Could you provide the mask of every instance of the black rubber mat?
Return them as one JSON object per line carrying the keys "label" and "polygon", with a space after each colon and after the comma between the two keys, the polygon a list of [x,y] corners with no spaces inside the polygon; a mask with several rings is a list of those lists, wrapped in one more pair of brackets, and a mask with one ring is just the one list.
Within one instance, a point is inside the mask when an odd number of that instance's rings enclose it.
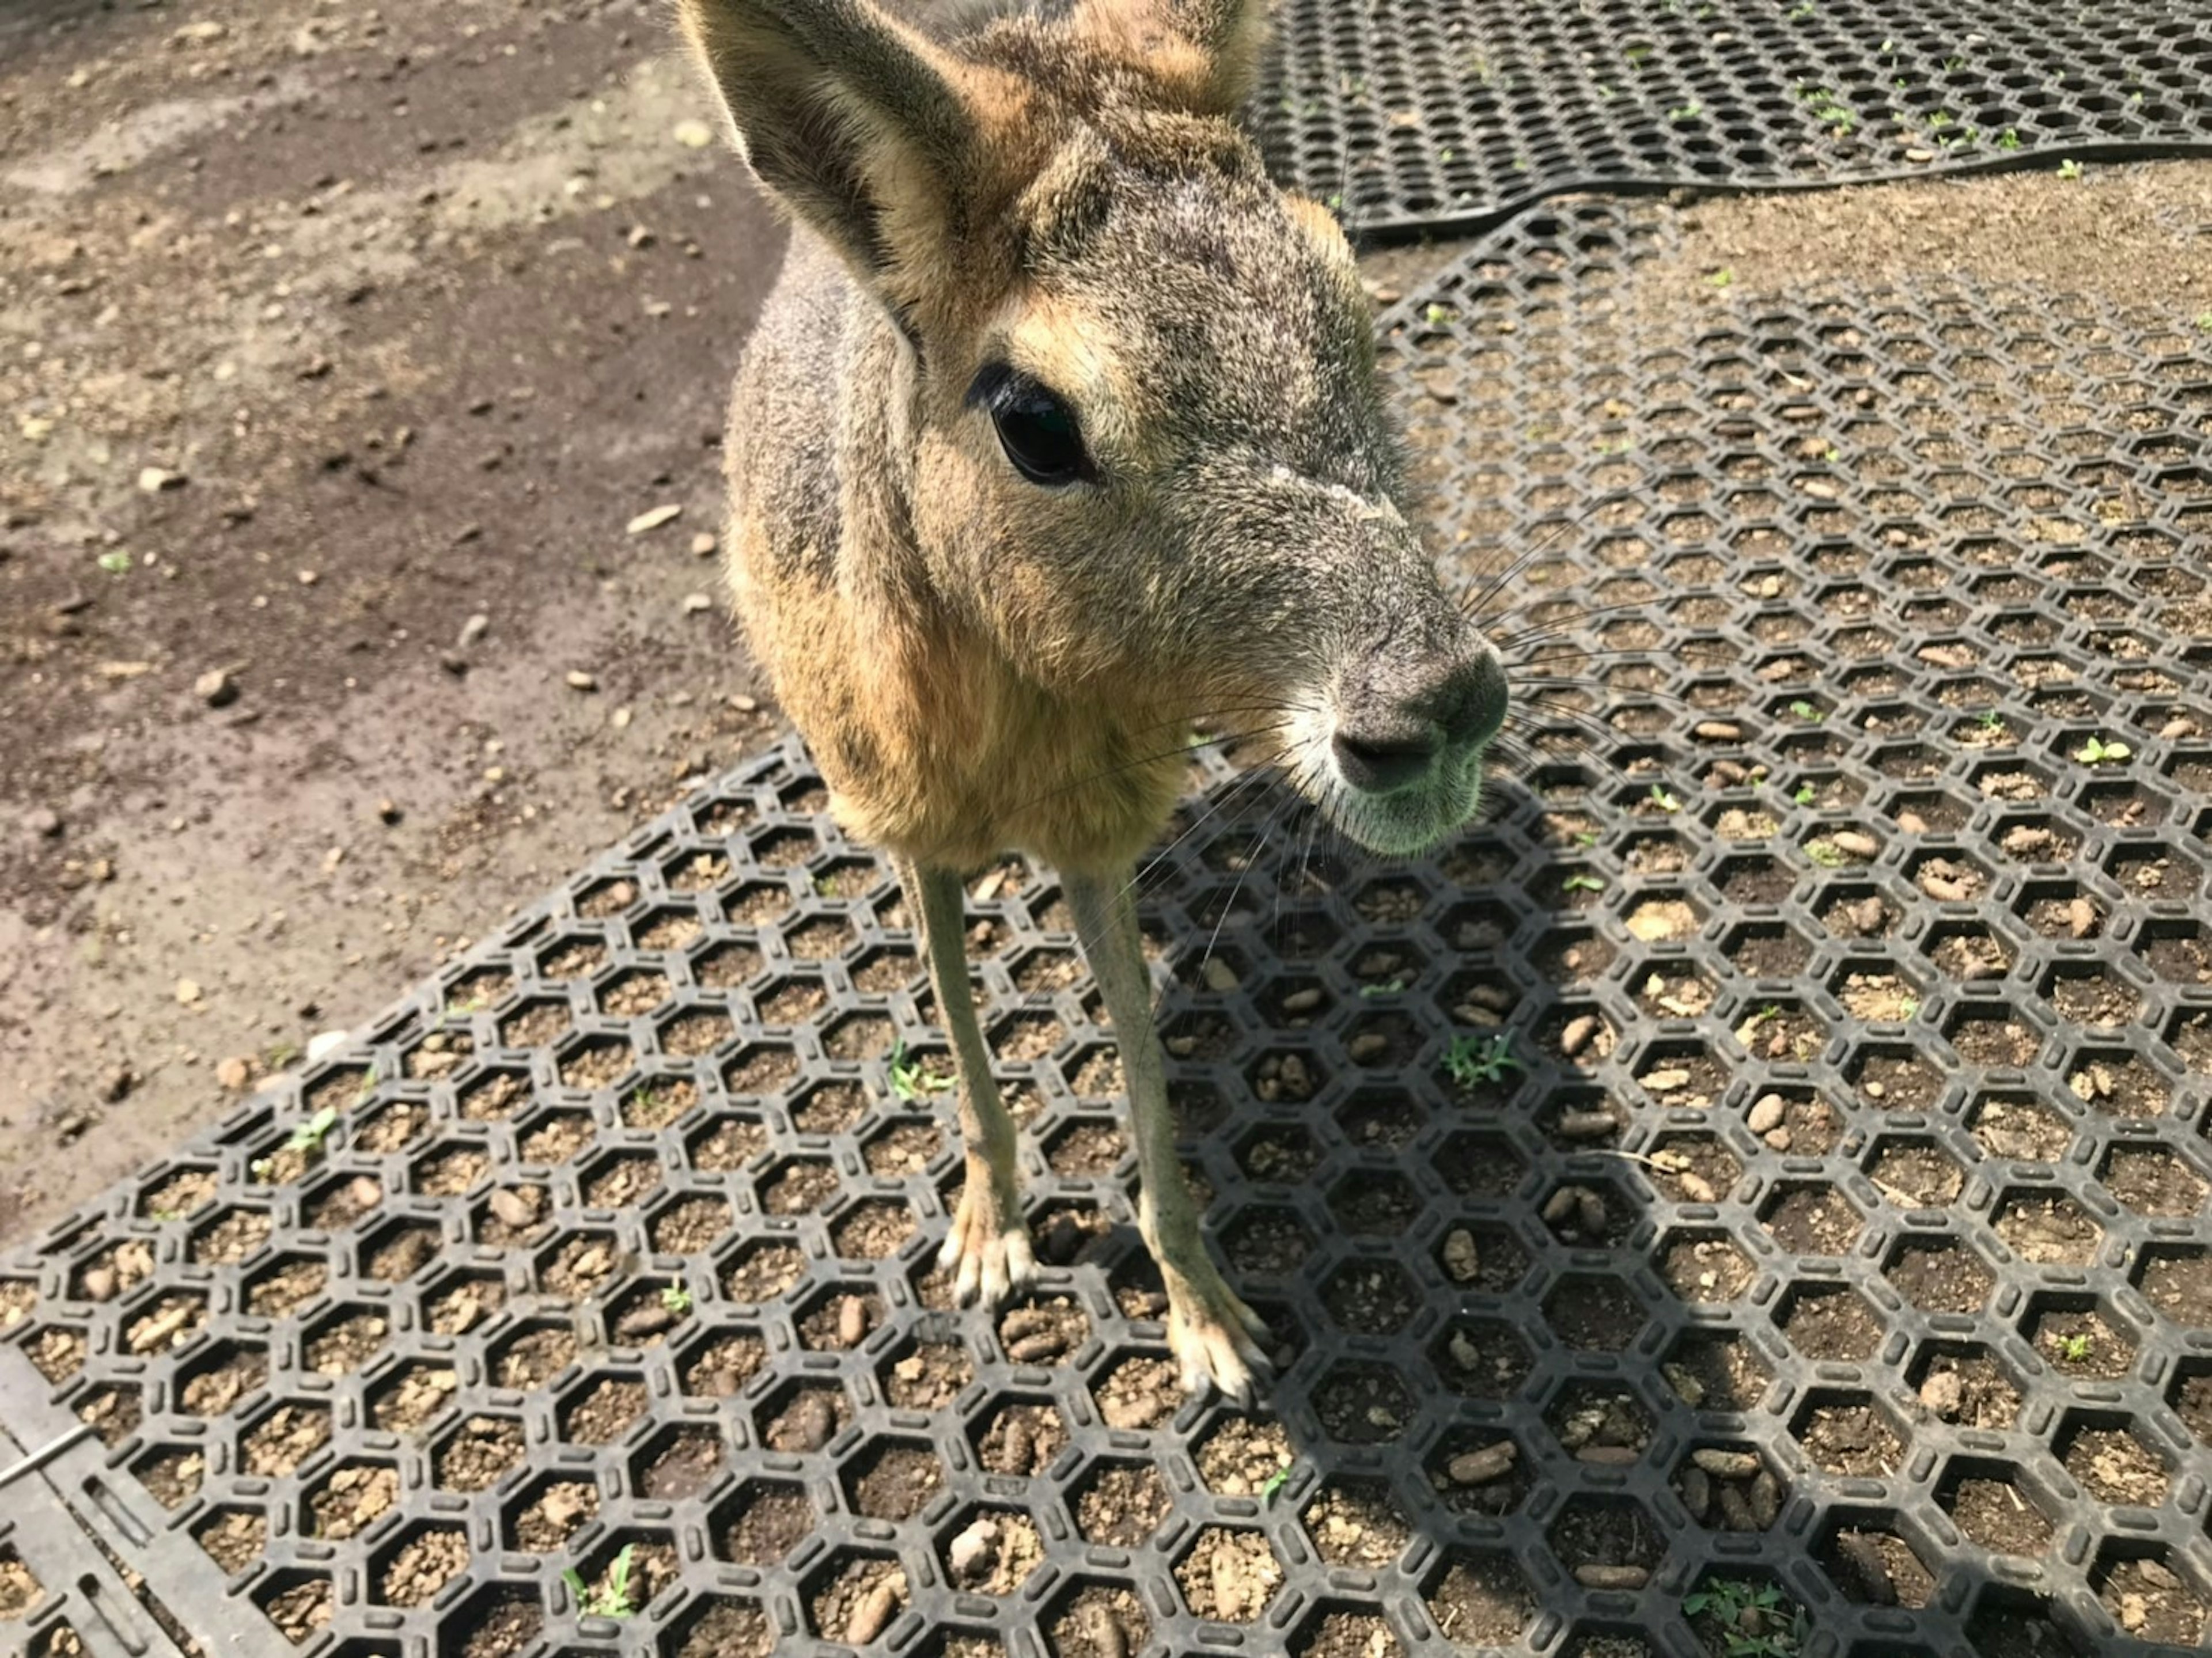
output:
{"label": "black rubber mat", "polygon": [[[1176,1091],[1218,1248],[1277,1335],[1283,1373],[1261,1414],[1179,1400],[1133,1218],[1112,1054],[1049,874],[1012,865],[978,875],[970,948],[1024,1145],[1044,1291],[998,1315],[948,1312],[931,1262],[957,1175],[941,1054],[894,886],[828,826],[804,759],[785,748],[644,830],[336,1054],[61,1227],[0,1275],[0,1428],[51,1460],[0,1493],[0,1639],[41,1654],[148,1649],[162,1627],[234,1654],[972,1654],[1383,1653],[1479,1646],[1603,1658],[1971,1652],[1997,1658],[2197,1645],[2212,1597],[2212,597],[2209,375],[2196,342],[2076,297],[1953,288],[1794,300],[1640,277],[1671,257],[1665,218],[1582,203],[1531,216],[1391,314],[1388,352],[1459,558],[1533,548],[1495,627],[1521,664],[1522,775],[1498,782],[1490,823],[1415,865],[1344,862],[1203,760],[1177,849],[1146,880]],[[98,1620],[121,1570],[143,1586],[120,1645]]]}
{"label": "black rubber mat", "polygon": [[2032,7],[2000,0],[1288,0],[1251,118],[1282,179],[1340,207],[1354,228],[1377,238],[1487,228],[1535,199],[1575,189],[1731,188],[1820,185],[2009,166],[2212,150],[2212,15],[2190,0],[2063,0]]}

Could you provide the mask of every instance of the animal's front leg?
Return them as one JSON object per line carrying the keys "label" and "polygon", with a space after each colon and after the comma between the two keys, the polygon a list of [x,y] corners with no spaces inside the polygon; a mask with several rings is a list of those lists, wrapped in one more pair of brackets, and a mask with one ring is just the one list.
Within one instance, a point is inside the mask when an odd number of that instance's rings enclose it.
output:
{"label": "animal's front leg", "polygon": [[957,1304],[995,1303],[1033,1278],[1036,1261],[1019,1206],[1015,1126],[1000,1098],[969,992],[965,951],[964,889],[957,872],[900,865],[910,910],[917,911],[941,1023],[951,1039],[959,1090],[958,1114],[965,1155],[964,1185],[939,1263],[955,1273],[954,1297]]}
{"label": "animal's front leg", "polygon": [[1139,1164],[1139,1230],[1161,1271],[1170,1301],[1169,1336],[1188,1392],[1202,1399],[1209,1382],[1240,1403],[1249,1404],[1256,1379],[1270,1368],[1257,1340],[1267,1327],[1231,1290],[1208,1254],[1199,1230],[1197,1212],[1175,1149],[1175,1130],[1130,881],[1124,876],[1063,875],[1087,958],[1114,1023]]}

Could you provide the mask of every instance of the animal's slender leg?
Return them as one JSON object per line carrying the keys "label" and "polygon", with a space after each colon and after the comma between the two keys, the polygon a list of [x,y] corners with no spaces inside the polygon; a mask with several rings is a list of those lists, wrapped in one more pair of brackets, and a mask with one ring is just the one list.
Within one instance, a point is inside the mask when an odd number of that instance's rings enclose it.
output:
{"label": "animal's slender leg", "polygon": [[1163,1275],[1170,1302],[1169,1335],[1188,1392],[1202,1398],[1209,1382],[1241,1403],[1250,1403],[1255,1377],[1269,1368],[1255,1339],[1266,1335],[1266,1326],[1231,1291],[1208,1255],[1199,1230],[1198,1214],[1175,1149],[1176,1129],[1165,1085],[1164,1054],[1157,1032],[1131,882],[1125,872],[1113,877],[1064,873],[1064,881],[1085,950],[1113,1021],[1140,1167],[1139,1230]]}
{"label": "animal's slender leg", "polygon": [[915,867],[902,859],[898,871],[930,969],[939,1021],[951,1037],[958,1084],[958,1118],[965,1154],[965,1183],[939,1262],[955,1272],[954,1297],[957,1304],[994,1304],[1034,1278],[1035,1260],[1018,1205],[1016,1127],[999,1096],[969,988],[965,953],[964,887],[957,872]]}

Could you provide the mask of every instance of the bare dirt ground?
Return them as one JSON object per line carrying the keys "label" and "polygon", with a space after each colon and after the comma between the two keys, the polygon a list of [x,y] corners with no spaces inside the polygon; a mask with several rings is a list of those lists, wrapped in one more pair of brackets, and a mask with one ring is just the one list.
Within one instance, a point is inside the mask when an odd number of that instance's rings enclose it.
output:
{"label": "bare dirt ground", "polygon": [[[719,436],[729,374],[783,242],[733,157],[706,141],[707,101],[672,51],[663,8],[631,0],[391,0],[374,9],[311,0],[17,1],[0,15],[0,1238],[16,1236],[210,1119],[321,1030],[362,1019],[473,932],[538,893],[700,773],[726,765],[770,730],[695,537],[719,529]],[[664,506],[682,516],[633,536],[631,520]]]}
{"label": "bare dirt ground", "polygon": [[[390,0],[373,9],[313,0],[15,0],[0,16],[0,1240],[19,1237],[216,1116],[321,1031],[359,1022],[500,914],[537,896],[701,773],[723,767],[774,732],[695,537],[719,530],[719,441],[726,384],[782,248],[782,234],[705,125],[708,104],[676,56],[658,0]],[[2212,314],[2212,165],[2183,163],[1705,203],[1686,215],[1678,269],[1651,280],[1708,295],[1715,270],[1745,290],[1808,281],[1872,282],[1954,268]],[[1368,262],[1377,301],[1397,298],[1453,249],[1395,249]],[[639,516],[671,506],[681,516],[631,534]]]}

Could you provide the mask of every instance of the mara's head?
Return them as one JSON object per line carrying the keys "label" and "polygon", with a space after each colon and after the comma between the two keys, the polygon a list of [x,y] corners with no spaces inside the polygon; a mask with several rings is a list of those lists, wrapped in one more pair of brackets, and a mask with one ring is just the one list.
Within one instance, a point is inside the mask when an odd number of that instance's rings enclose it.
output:
{"label": "mara's head", "polygon": [[1156,743],[1175,722],[1204,716],[1273,747],[1298,787],[1351,836],[1382,852],[1415,851],[1463,823],[1477,805],[1484,752],[1506,711],[1498,657],[1446,593],[1402,508],[1399,459],[1377,384],[1371,322],[1351,250],[1328,210],[1274,188],[1233,118],[1253,79],[1266,0],[1079,0],[1037,15],[986,1],[981,19],[942,39],[923,35],[864,0],[683,0],[686,32],[722,96],[740,146],[758,177],[838,252],[900,343],[855,391],[880,403],[880,416],[846,425],[878,444],[933,604],[1052,695],[1113,698]]}

